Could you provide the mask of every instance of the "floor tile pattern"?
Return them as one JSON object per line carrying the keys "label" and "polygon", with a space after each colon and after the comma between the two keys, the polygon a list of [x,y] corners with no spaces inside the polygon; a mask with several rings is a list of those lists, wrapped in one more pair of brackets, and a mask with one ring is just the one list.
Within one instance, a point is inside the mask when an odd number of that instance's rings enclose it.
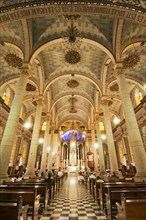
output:
{"label": "floor tile pattern", "polygon": [[50,203],[47,210],[44,215],[39,219],[44,220],[92,220],[96,219],[101,220],[106,220],[106,218],[102,211],[100,210],[98,206],[95,202],[93,198],[82,183],[78,183],[77,178],[75,173],[71,173],[68,177],[63,184],[62,188],[59,191],[55,196],[55,197]]}

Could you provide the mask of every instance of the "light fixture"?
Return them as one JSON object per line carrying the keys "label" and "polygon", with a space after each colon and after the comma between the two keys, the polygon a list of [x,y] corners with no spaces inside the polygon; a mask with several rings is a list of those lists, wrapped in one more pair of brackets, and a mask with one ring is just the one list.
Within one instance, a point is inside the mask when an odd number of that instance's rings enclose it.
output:
{"label": "light fixture", "polygon": [[31,127],[31,123],[30,122],[26,122],[25,124],[24,122],[24,128],[30,129],[29,128]]}
{"label": "light fixture", "polygon": [[49,147],[47,147],[47,151],[49,152],[51,148]]}
{"label": "light fixture", "polygon": [[105,140],[106,139],[106,135],[104,134],[101,135],[102,140]]}
{"label": "light fixture", "polygon": [[119,124],[120,120],[119,118],[115,117],[113,120],[114,124],[117,124],[115,125]]}
{"label": "light fixture", "polygon": [[95,143],[94,145],[96,149],[99,147],[98,143]]}
{"label": "light fixture", "polygon": [[43,138],[39,138],[39,144],[42,144],[44,140]]}

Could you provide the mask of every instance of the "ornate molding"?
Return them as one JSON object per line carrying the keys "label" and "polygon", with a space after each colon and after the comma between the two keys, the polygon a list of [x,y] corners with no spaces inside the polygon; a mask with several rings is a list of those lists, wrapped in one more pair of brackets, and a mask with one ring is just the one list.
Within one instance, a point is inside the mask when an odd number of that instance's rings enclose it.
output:
{"label": "ornate molding", "polygon": [[48,15],[52,16],[53,15],[58,15],[73,14],[88,15],[93,16],[98,15],[111,16],[126,20],[130,20],[130,21],[139,23],[142,25],[146,26],[146,16],[144,13],[145,9],[140,10],[138,7],[136,12],[136,8],[135,6],[134,10],[130,9],[130,4],[129,7],[122,5],[118,5],[118,3],[113,4],[111,1],[105,3],[90,0],[90,2],[85,2],[87,1],[81,2],[68,2],[58,1],[58,3],[53,1],[43,1],[35,2],[29,1],[31,2],[25,2],[24,4],[20,3],[5,7],[1,7],[1,11],[0,22],[3,23],[7,22],[11,22],[15,20],[20,20],[24,18],[29,18],[43,16]]}

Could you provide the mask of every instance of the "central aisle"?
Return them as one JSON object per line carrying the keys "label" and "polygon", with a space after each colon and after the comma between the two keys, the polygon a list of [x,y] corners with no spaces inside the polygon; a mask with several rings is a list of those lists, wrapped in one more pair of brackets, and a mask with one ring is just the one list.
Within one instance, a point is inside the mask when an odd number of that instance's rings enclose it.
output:
{"label": "central aisle", "polygon": [[99,219],[106,220],[106,219],[103,213],[94,201],[93,197],[87,191],[83,183],[78,183],[77,177],[75,173],[70,173],[67,178],[64,182],[61,188],[57,194],[56,193],[55,197],[49,205],[48,209],[45,214],[41,217],[41,220],[88,220]]}

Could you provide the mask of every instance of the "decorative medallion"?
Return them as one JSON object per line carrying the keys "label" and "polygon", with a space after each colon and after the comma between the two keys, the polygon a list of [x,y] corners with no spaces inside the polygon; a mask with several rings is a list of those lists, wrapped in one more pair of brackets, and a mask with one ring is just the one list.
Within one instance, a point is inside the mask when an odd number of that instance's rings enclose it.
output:
{"label": "decorative medallion", "polygon": [[65,61],[70,64],[75,64],[79,62],[81,58],[80,55],[81,54],[77,51],[75,50],[72,50],[68,51],[65,55]]}
{"label": "decorative medallion", "polygon": [[68,101],[72,103],[73,104],[78,101],[77,100],[77,99],[73,97],[68,100]]}
{"label": "decorative medallion", "polygon": [[114,91],[112,92],[117,91],[119,90],[118,85],[117,83],[115,84],[110,87],[110,91]]}
{"label": "decorative medallion", "polygon": [[9,64],[8,65],[13,67],[18,68],[22,67],[22,59],[20,57],[13,53],[9,53],[4,57],[5,61]]}
{"label": "decorative medallion", "polygon": [[26,87],[26,91],[36,91],[36,87],[29,83],[27,83]]}
{"label": "decorative medallion", "polygon": [[79,82],[75,80],[70,80],[67,82],[67,86],[71,88],[77,88],[75,87],[79,86]]}
{"label": "decorative medallion", "polygon": [[76,20],[82,16],[78,14],[73,14],[71,15],[62,15],[68,20],[72,20],[70,21]]}
{"label": "decorative medallion", "polygon": [[140,60],[140,56],[136,53],[133,53],[123,59],[123,67],[126,68],[130,68],[136,66],[137,64]]}

